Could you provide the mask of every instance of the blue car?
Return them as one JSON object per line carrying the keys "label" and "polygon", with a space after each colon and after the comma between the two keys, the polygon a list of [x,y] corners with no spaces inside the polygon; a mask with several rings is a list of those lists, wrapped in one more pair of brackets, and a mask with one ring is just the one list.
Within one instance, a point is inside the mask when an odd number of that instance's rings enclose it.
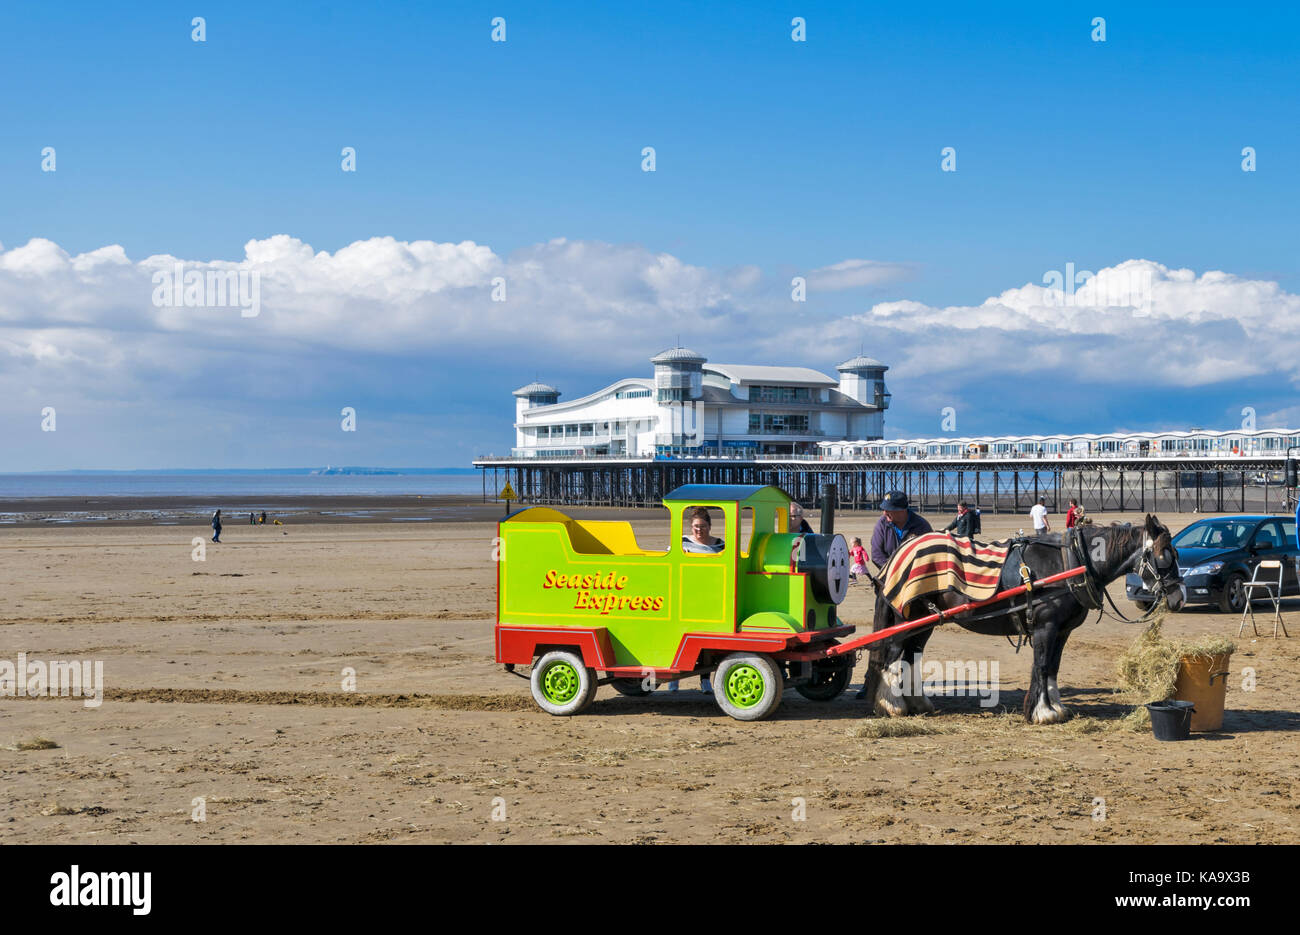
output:
{"label": "blue car", "polygon": [[[1288,516],[1242,515],[1209,518],[1192,523],[1174,536],[1172,542],[1177,551],[1188,603],[1209,603],[1225,613],[1241,613],[1245,606],[1244,583],[1251,579],[1260,561],[1280,559],[1283,564],[1283,595],[1300,595],[1300,583],[1297,579],[1296,560],[1299,555],[1296,518]],[[1126,594],[1142,611],[1149,609],[1155,599],[1136,573],[1126,575]],[[1277,582],[1275,571],[1262,573],[1259,580]]]}

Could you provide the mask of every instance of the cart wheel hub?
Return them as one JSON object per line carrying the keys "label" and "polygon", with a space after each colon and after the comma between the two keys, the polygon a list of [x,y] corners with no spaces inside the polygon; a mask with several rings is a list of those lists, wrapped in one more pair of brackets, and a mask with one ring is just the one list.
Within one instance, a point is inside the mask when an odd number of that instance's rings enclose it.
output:
{"label": "cart wheel hub", "polygon": [[573,699],[579,691],[580,681],[577,671],[567,663],[560,662],[549,667],[543,675],[542,684],[542,691],[547,700],[556,704],[563,704]]}
{"label": "cart wheel hub", "polygon": [[765,689],[764,677],[758,669],[750,665],[738,665],[728,673],[725,687],[726,695],[729,701],[738,707],[746,708],[755,706],[763,697]]}

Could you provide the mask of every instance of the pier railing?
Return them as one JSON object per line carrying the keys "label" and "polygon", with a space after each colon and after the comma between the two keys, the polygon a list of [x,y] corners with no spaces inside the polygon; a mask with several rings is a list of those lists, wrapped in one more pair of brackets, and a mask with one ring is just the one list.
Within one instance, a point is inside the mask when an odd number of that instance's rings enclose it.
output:
{"label": "pier railing", "polygon": [[1042,496],[1053,513],[1065,512],[1067,498],[1074,497],[1089,511],[1257,512],[1272,513],[1294,508],[1284,483],[1284,455],[1189,453],[1179,455],[1116,452],[1071,457],[1003,456],[980,453],[980,457],[846,458],[791,454],[757,454],[750,457],[629,457],[624,455],[539,457],[484,456],[473,463],[482,470],[483,499],[495,499],[508,480],[522,505],[657,506],[668,492],[685,483],[777,485],[807,507],[816,509],[823,484],[835,484],[841,510],[876,510],[887,491],[902,490],[922,512],[943,513],[954,510],[959,499],[992,512],[1024,512]]}

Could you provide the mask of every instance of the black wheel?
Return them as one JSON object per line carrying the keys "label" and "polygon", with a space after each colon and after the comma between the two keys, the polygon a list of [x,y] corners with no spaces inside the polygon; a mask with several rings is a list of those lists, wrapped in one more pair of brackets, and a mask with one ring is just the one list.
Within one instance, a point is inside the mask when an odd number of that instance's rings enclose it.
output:
{"label": "black wheel", "polygon": [[1219,609],[1225,613],[1239,614],[1245,609],[1246,601],[1246,594],[1244,586],[1245,576],[1239,573],[1233,573],[1228,578],[1219,601]]}
{"label": "black wheel", "polygon": [[1138,610],[1140,612],[1144,614],[1148,612],[1154,606],[1153,603],[1148,601],[1134,600],[1133,602]]}
{"label": "black wheel", "polygon": [[830,701],[837,697],[848,687],[853,669],[851,657],[840,660],[836,660],[814,664],[812,677],[808,682],[795,685],[796,691],[807,699],[815,701]]}
{"label": "black wheel", "polygon": [[643,679],[635,678],[616,678],[611,680],[609,684],[619,693],[625,696],[634,697],[642,697],[652,693],[643,686]]}

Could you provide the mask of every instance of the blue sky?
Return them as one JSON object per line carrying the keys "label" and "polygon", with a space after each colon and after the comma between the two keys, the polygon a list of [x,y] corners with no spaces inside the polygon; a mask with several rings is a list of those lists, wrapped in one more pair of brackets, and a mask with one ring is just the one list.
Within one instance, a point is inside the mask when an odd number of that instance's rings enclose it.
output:
{"label": "blue sky", "polygon": [[[937,435],[940,406],[957,406],[960,433],[1237,425],[1242,406],[1295,425],[1291,332],[1267,324],[1296,310],[1300,137],[1295,74],[1300,12],[1254,5],[934,4],[873,9],[856,4],[337,4],[310,6],[203,3],[0,7],[0,120],[0,323],[0,431],[23,442],[0,455],[0,470],[334,463],[464,465],[473,454],[509,447],[513,388],[539,375],[576,397],[624,374],[649,375],[648,358],[677,337],[717,362],[795,363],[829,370],[862,347],[893,366],[887,435]],[[322,277],[269,259],[266,311],[242,328],[201,315],[190,325],[137,314],[150,297],[122,268],[108,286],[38,252],[12,255],[35,238],[52,242],[68,259],[117,244],[132,265],[161,254],[190,262],[247,261],[246,244],[283,236],[334,256],[350,244],[392,237],[397,254],[362,258]],[[1067,266],[1100,271],[1135,259],[1194,274],[1194,287],[1156,290],[1158,325],[996,322],[965,332],[966,310]],[[488,247],[491,258],[435,257],[417,261],[440,285],[382,296],[402,243]],[[808,304],[788,303],[789,278],[850,260],[872,261],[887,272],[862,284],[811,290]],[[511,280],[542,270],[495,318],[465,298],[496,270]],[[59,431],[34,435],[42,406],[58,404]],[[340,297],[333,317],[287,296],[332,296]],[[663,280],[636,272],[666,255],[678,263]],[[341,405],[359,409],[358,433],[337,432]],[[545,246],[559,239],[589,248],[559,260]],[[340,172],[341,147],[356,147],[357,172]],[[1269,360],[1224,345],[1274,344]],[[490,42],[492,16],[506,18],[507,42]],[[642,146],[656,147],[656,172],[640,172]],[[465,261],[475,270],[443,280],[443,263]],[[806,18],[807,42],[791,42],[791,17]],[[957,149],[957,172],[939,171],[943,147]],[[1256,148],[1258,172],[1241,171],[1243,146]],[[206,17],[206,42],[191,41],[193,15]],[[56,148],[57,171],[40,172],[45,146]],[[1091,41],[1094,16],[1106,17],[1106,42]],[[999,305],[1010,319],[1033,298]],[[890,302],[918,306],[887,321]]]}

